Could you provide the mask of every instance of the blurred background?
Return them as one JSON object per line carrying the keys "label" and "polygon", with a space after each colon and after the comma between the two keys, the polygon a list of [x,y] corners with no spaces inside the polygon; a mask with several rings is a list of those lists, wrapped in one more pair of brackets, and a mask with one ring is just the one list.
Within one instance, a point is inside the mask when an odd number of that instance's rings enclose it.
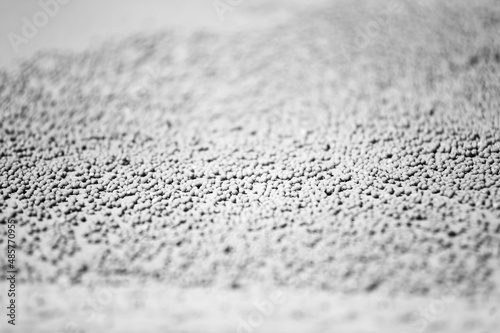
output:
{"label": "blurred background", "polygon": [[[57,0],[57,7],[53,5],[55,0],[1,0],[0,8],[0,68],[12,65],[14,60],[26,58],[41,49],[54,48],[77,51],[96,46],[108,38],[118,38],[138,32],[145,32],[175,27],[177,29],[230,30],[239,29],[258,25],[259,23],[274,24],[286,17],[285,7],[300,4],[295,0],[285,2],[280,0],[269,1],[255,0],[231,0],[234,5],[233,10],[225,12],[222,20],[217,11],[224,12],[224,3],[211,0],[115,0],[102,1],[96,0]],[[36,29],[30,38],[25,38],[23,31],[30,33],[27,21],[34,25]],[[307,1],[307,6],[320,1]],[[39,22],[39,27],[33,24]]]}

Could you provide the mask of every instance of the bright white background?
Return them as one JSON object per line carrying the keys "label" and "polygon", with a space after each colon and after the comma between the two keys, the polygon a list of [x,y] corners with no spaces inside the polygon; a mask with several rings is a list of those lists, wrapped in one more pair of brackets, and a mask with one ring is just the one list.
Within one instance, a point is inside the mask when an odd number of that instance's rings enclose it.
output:
{"label": "bright white background", "polygon": [[[19,45],[19,53],[15,52],[8,37],[9,31],[22,36],[23,16],[33,23],[33,15],[42,10],[38,0],[0,0],[0,68],[12,65],[16,59],[21,59],[31,55],[38,50],[48,48],[57,48],[77,50],[81,50],[91,46],[97,46],[103,39],[111,37],[131,34],[135,32],[161,29],[181,26],[189,28],[218,29],[232,29],[236,27],[243,27],[250,21],[254,22],[259,21],[259,17],[245,18],[243,14],[260,0],[243,0],[221,21],[214,8],[212,0],[71,0],[66,4],[61,4],[58,13],[49,19],[45,26],[38,28],[38,33],[25,44]],[[265,10],[257,16],[266,15]]]}

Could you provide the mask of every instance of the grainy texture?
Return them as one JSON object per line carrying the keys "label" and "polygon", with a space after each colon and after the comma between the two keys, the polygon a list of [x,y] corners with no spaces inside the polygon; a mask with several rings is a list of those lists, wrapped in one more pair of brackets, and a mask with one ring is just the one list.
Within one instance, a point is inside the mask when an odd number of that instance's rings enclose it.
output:
{"label": "grainy texture", "polygon": [[[290,311],[280,316],[270,316],[260,329],[272,332],[302,330],[285,319],[294,314],[292,303],[304,307],[300,294],[310,289],[310,304],[319,304],[322,296],[334,305],[352,308],[359,322],[371,316],[358,302],[360,295],[367,298],[397,296],[409,309],[402,319],[392,310],[386,330],[418,331],[410,314],[416,298],[434,300],[452,285],[458,296],[452,311],[476,314],[472,319],[444,315],[425,326],[431,331],[471,331],[471,327],[493,333],[495,308],[488,305],[498,303],[500,270],[500,14],[497,2],[429,1],[419,5],[401,0],[386,24],[360,47],[353,32],[374,20],[388,4],[380,1],[354,7],[347,2],[304,12],[282,25],[232,33],[170,31],[131,38],[82,53],[44,52],[15,69],[0,73],[0,223],[15,218],[20,226],[20,268],[26,289],[31,284],[65,286],[61,292],[76,295],[80,287],[88,292],[97,278],[124,292],[120,280],[163,295],[185,293],[185,314],[173,319],[156,314],[159,327],[201,331],[221,325],[225,315],[206,316],[195,323],[192,311],[207,312],[217,301],[214,294],[240,298],[257,286],[287,291]],[[317,332],[325,332],[318,310],[300,322]],[[47,316],[39,312],[32,320],[48,330],[64,330],[64,325],[47,323]],[[119,325],[101,326],[99,321],[90,321],[91,330],[122,331]],[[214,302],[194,311],[190,306],[202,296]],[[105,307],[109,317],[118,318],[125,313],[112,306]],[[235,332],[239,326],[222,323],[219,331]],[[347,315],[339,322],[357,329]],[[63,304],[54,310],[71,317]],[[151,299],[150,307],[167,305]],[[76,308],[82,297],[73,296]],[[131,331],[142,330],[123,324]]]}

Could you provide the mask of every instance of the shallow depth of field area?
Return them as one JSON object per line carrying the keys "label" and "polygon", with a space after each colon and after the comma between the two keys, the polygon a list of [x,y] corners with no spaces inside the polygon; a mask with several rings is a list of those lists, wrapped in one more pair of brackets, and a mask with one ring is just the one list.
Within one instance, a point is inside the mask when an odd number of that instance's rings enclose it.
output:
{"label": "shallow depth of field area", "polygon": [[[281,11],[274,23],[231,30],[169,29],[130,36],[79,52],[44,51],[0,73],[0,245],[6,247],[7,221],[17,221],[19,312],[15,328],[0,321],[1,332],[288,332],[495,332],[500,326],[500,8],[496,1],[342,1],[311,5],[252,5],[248,0],[226,14],[265,18]],[[0,280],[6,281],[7,257],[1,256]],[[5,282],[1,282],[0,304],[6,303]]]}

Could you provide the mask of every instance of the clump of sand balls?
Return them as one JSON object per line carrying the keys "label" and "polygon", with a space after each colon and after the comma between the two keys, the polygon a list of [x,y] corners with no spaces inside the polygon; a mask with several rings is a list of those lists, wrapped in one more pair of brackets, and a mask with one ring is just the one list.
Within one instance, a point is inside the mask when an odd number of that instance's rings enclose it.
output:
{"label": "clump of sand balls", "polygon": [[[492,44],[475,47],[474,34],[452,30],[432,30],[432,25],[395,20],[388,30],[345,65],[333,55],[338,41],[329,31],[338,31],[348,42],[344,21],[330,20],[333,10],[307,13],[311,19],[261,31],[222,35],[207,33],[180,35],[169,32],[127,39],[85,53],[43,53],[21,64],[17,70],[1,72],[0,101],[0,224],[12,219],[18,220],[22,278],[26,281],[56,281],[62,277],[78,284],[88,273],[154,279],[178,285],[209,285],[222,282],[234,288],[261,281],[297,287],[310,286],[331,290],[371,291],[377,288],[424,294],[451,280],[475,294],[495,288],[500,240],[500,132],[495,121],[499,106],[498,79],[486,73],[500,71],[498,34]],[[150,68],[158,69],[155,80],[147,79]],[[455,46],[461,47],[453,57],[446,53]],[[427,53],[408,52],[408,46]],[[140,81],[142,94],[135,94]],[[449,43],[438,43],[444,37]]]}

